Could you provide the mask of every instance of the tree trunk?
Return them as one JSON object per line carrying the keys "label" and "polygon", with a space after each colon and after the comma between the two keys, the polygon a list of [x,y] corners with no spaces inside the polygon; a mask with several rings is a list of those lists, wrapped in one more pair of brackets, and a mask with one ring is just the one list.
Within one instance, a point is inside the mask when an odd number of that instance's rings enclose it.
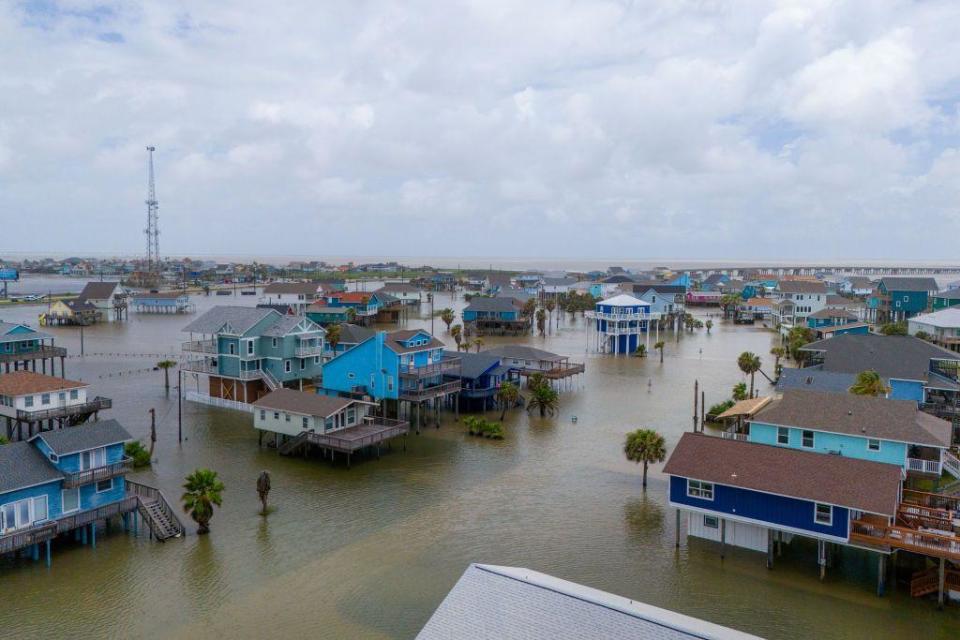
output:
{"label": "tree trunk", "polygon": [[643,461],[643,474],[642,485],[644,492],[647,487],[647,479],[648,465],[647,461]]}
{"label": "tree trunk", "polygon": [[164,367],[165,385],[165,391],[169,391],[170,387],[169,378],[169,369],[168,367]]}
{"label": "tree trunk", "polygon": [[659,351],[660,359],[660,363],[663,363],[664,357],[663,348],[660,348]]}
{"label": "tree trunk", "polygon": [[751,375],[750,392],[749,397],[752,398],[754,397],[754,379],[755,373],[751,371]]}
{"label": "tree trunk", "polygon": [[501,403],[502,405],[502,411],[500,419],[501,423],[505,418],[505,414],[507,409],[507,404],[505,401]]}

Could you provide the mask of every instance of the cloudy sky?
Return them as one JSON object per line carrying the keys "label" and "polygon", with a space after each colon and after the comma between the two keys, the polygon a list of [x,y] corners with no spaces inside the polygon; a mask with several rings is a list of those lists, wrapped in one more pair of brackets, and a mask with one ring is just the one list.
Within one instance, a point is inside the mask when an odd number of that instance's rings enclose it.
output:
{"label": "cloudy sky", "polygon": [[469,256],[567,256],[581,258],[828,259],[960,260],[960,2],[898,2],[600,1],[478,0],[463,2],[192,0],[181,2],[10,0],[0,4],[0,251],[140,254],[143,244],[146,144],[155,144],[163,254]]}

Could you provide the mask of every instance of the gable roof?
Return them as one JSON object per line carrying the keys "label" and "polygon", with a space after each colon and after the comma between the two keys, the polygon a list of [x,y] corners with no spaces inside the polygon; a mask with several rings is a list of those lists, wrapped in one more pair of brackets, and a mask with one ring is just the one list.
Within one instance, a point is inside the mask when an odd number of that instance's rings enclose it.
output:
{"label": "gable roof", "polygon": [[674,448],[663,470],[668,475],[696,479],[723,485],[819,502],[889,516],[895,515],[900,492],[901,466],[846,457],[803,451],[786,447],[730,440],[704,434],[685,432]]}
{"label": "gable roof", "polygon": [[63,479],[63,474],[50,464],[46,457],[31,444],[25,441],[13,442],[0,446],[0,494],[16,490]]}
{"label": "gable roof", "polygon": [[297,333],[303,331],[310,332],[325,333],[324,329],[308,318],[302,316],[290,315],[286,315],[279,318],[263,331],[263,335],[269,337],[282,337],[292,333]]}
{"label": "gable roof", "polygon": [[[816,367],[800,368],[784,367],[777,381],[776,389],[781,392],[792,389],[803,389],[831,393],[840,393],[845,394],[849,393],[849,389],[855,382],[856,374],[843,372],[824,371]],[[888,384],[888,380],[884,379],[884,384]]]}
{"label": "gable roof", "polygon": [[376,332],[374,329],[348,323],[339,323],[340,328],[339,343],[348,344],[358,344],[374,336]]}
{"label": "gable roof", "polygon": [[451,359],[459,358],[461,362],[460,377],[467,379],[476,379],[488,371],[500,366],[501,357],[485,352],[478,353],[445,351],[444,356]]}
{"label": "gable roof", "polygon": [[930,359],[934,358],[960,360],[960,353],[955,353],[911,336],[885,336],[874,334],[851,334],[847,333],[805,345],[801,350],[822,352],[824,360],[822,370],[857,374],[866,370],[874,370],[882,377],[909,380],[927,380],[928,376]]}
{"label": "gable roof", "polygon": [[63,379],[58,377],[46,375],[24,370],[20,370],[0,375],[0,395],[13,396],[50,392],[88,387],[88,383]]}
{"label": "gable roof", "polygon": [[637,282],[629,285],[634,293],[644,294],[653,289],[657,293],[661,294],[678,293],[686,293],[688,287],[681,285],[676,285],[659,282]]}
{"label": "gable roof", "polygon": [[378,293],[382,292],[393,293],[421,293],[422,291],[420,288],[410,283],[404,282],[395,282],[391,283],[385,283],[381,288],[376,291]]}
{"label": "gable roof", "polygon": [[218,333],[227,325],[240,334],[244,334],[260,322],[271,315],[275,315],[277,319],[283,317],[279,312],[273,309],[256,307],[226,306],[216,306],[186,326],[182,331],[191,333],[212,334]]}
{"label": "gable roof", "polygon": [[[34,329],[28,325],[20,323],[12,323],[0,321],[0,342],[9,342],[25,340],[46,339],[53,337],[51,335]],[[27,329],[27,331],[14,333],[19,328]]]}
{"label": "gable roof", "polygon": [[326,418],[354,403],[361,402],[355,399],[330,396],[284,388],[278,388],[252,403],[255,407]]}
{"label": "gable roof", "polygon": [[77,298],[59,301],[69,309],[75,313],[90,312],[94,312],[98,310],[97,307],[85,299]]}
{"label": "gable roof", "polygon": [[599,638],[613,638],[645,640],[760,640],[755,637],[734,630],[524,568],[471,564],[448,594],[417,636],[417,640],[547,640]]}
{"label": "gable roof", "polygon": [[[384,343],[386,347],[399,354],[430,349],[440,348],[444,347],[444,343],[433,337],[426,331],[418,329],[412,330],[398,330],[386,333]],[[427,339],[427,343],[420,345],[407,347],[401,343],[406,341],[418,334],[423,334]]]}
{"label": "gable roof", "polygon": [[82,425],[43,432],[31,437],[31,442],[38,438],[43,440],[56,454],[61,456],[115,444],[122,443],[132,440],[132,436],[116,420],[110,419]]}
{"label": "gable roof", "polygon": [[494,297],[477,296],[471,299],[469,304],[464,309],[464,311],[483,312],[515,313],[520,310],[513,298],[508,296]]}
{"label": "gable roof", "polygon": [[120,286],[119,282],[97,282],[89,282],[85,285],[78,298],[82,300],[97,299],[106,299],[111,297]]}
{"label": "gable roof", "polygon": [[783,293],[821,294],[827,294],[826,285],[820,281],[794,280],[780,280],[777,284],[777,290]]}
{"label": "gable roof", "polygon": [[960,327],[960,306],[953,306],[934,312],[915,316],[909,319],[907,323],[921,323],[941,328],[955,328]]}
{"label": "gable roof", "polygon": [[[535,298],[535,296],[526,292],[521,289],[513,287],[506,287],[501,289],[495,294],[495,298],[511,299],[515,300],[522,305],[522,304],[531,299]],[[482,297],[476,297],[471,300],[482,299]]]}
{"label": "gable roof", "polygon": [[597,302],[598,305],[614,306],[638,306],[651,307],[650,303],[628,294],[620,294],[606,299]]}
{"label": "gable roof", "polygon": [[881,278],[880,282],[887,291],[920,291],[931,292],[936,291],[938,287],[935,279],[931,277],[899,277],[890,276]]}
{"label": "gable roof", "polygon": [[955,288],[936,292],[933,296],[940,299],[951,300],[960,300],[960,288]]}
{"label": "gable roof", "polygon": [[790,389],[754,416],[753,421],[768,424],[805,428],[834,433],[938,447],[950,446],[951,426],[949,422],[920,411],[915,401],[856,395],[851,393],[834,393],[800,389]]}
{"label": "gable roof", "polygon": [[828,307],[810,314],[806,317],[817,319],[835,319],[837,318],[849,320],[857,320],[856,316],[845,309],[833,308]]}
{"label": "gable roof", "polygon": [[520,360],[543,361],[555,362],[565,360],[566,357],[540,349],[521,344],[505,344],[481,351],[484,353],[501,357]]}
{"label": "gable roof", "polygon": [[620,274],[615,274],[617,275],[612,275],[601,280],[600,282],[604,284],[620,284],[625,283],[634,282],[633,278],[626,275]]}

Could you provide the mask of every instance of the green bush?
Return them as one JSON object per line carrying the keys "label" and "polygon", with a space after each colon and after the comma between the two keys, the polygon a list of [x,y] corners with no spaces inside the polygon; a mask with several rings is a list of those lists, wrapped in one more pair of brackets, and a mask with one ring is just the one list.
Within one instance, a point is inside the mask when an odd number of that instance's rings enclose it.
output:
{"label": "green bush", "polygon": [[731,400],[727,400],[722,402],[712,405],[709,409],[707,413],[710,416],[717,416],[733,406],[735,401]]}
{"label": "green bush", "polygon": [[125,454],[132,459],[134,468],[141,468],[151,465],[150,453],[149,452],[140,441],[132,441],[125,444]]}
{"label": "green bush", "polygon": [[468,434],[476,436],[480,436],[491,439],[503,439],[504,435],[504,430],[502,424],[497,422],[488,421],[478,417],[472,416],[465,418],[464,422],[468,428]]}

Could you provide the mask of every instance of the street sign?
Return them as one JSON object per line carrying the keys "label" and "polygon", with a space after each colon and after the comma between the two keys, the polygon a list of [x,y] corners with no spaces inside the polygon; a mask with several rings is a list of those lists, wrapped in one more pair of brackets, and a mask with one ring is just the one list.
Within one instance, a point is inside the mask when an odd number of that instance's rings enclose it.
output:
{"label": "street sign", "polygon": [[9,268],[0,268],[0,282],[14,282],[19,281],[19,272],[17,269]]}

